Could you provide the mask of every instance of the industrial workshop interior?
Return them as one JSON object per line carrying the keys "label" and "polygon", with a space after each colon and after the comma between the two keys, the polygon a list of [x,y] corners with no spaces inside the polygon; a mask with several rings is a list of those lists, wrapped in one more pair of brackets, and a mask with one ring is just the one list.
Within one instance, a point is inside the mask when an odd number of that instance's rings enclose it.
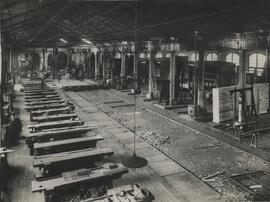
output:
{"label": "industrial workshop interior", "polygon": [[0,164],[0,202],[186,202],[235,202],[270,201],[270,11],[270,0],[102,0],[0,0],[0,92],[1,97]]}

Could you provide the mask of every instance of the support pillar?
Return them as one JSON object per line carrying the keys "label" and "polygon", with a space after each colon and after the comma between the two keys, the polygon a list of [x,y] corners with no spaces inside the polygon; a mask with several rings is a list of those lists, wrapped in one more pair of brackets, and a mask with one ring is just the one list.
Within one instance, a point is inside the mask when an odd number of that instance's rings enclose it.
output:
{"label": "support pillar", "polygon": [[268,114],[270,111],[270,64],[269,66],[270,62],[270,55],[268,49],[269,51],[269,43],[266,50],[266,82],[268,85],[268,99],[269,97],[268,102]]}
{"label": "support pillar", "polygon": [[120,75],[122,88],[125,88],[126,86],[126,55],[124,51],[122,51],[121,54],[121,70]]}
{"label": "support pillar", "polygon": [[[150,53],[149,60],[149,88],[147,96],[148,99],[152,99],[153,98],[154,86],[154,75],[155,77],[154,72],[154,53],[151,49],[153,48],[151,47],[150,48],[150,50],[149,55]],[[149,45],[151,46],[152,46],[153,45]]]}
{"label": "support pillar", "polygon": [[95,79],[98,80],[99,78],[99,65],[98,56],[98,52],[96,52],[95,55]]}
{"label": "support pillar", "polygon": [[114,54],[113,52],[110,56],[110,64],[111,72],[110,70],[111,76],[111,78],[113,85],[115,81],[115,61]]}
{"label": "support pillar", "polygon": [[133,87],[135,91],[140,90],[138,76],[138,54],[135,49],[134,56],[134,65],[133,74],[134,74],[133,78],[133,82],[134,86]]}
{"label": "support pillar", "polygon": [[[247,59],[247,54],[246,50],[242,50],[241,48],[240,53],[240,58],[239,75],[239,79],[238,88],[245,88],[246,86],[246,77]],[[244,111],[245,105],[244,107],[245,94],[243,93],[244,94],[239,93],[238,100],[238,122],[241,123],[244,121]]]}
{"label": "support pillar", "polygon": [[198,71],[198,105],[200,108],[201,109],[205,109],[205,96],[204,79],[205,68],[204,61],[204,50],[200,50],[199,52],[199,56]]}
{"label": "support pillar", "polygon": [[106,82],[106,72],[107,58],[107,53],[103,52],[102,61],[102,74],[103,82]]}
{"label": "support pillar", "polygon": [[174,105],[175,103],[175,85],[176,77],[175,79],[176,75],[176,58],[175,51],[172,51],[170,54],[170,83],[169,96],[170,94],[169,101],[169,105]]}

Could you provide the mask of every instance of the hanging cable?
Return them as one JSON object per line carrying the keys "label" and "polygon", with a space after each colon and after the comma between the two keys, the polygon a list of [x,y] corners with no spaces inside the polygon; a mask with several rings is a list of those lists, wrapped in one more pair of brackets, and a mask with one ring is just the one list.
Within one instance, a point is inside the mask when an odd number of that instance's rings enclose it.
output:
{"label": "hanging cable", "polygon": [[[138,8],[138,3],[136,0],[135,5],[136,3],[135,8],[135,12],[134,29],[134,66],[136,69],[135,65],[136,61],[136,51],[137,35],[137,24]],[[136,152],[135,144],[136,140],[136,94],[135,85],[134,87],[134,129],[133,127],[134,133],[134,155]]]}

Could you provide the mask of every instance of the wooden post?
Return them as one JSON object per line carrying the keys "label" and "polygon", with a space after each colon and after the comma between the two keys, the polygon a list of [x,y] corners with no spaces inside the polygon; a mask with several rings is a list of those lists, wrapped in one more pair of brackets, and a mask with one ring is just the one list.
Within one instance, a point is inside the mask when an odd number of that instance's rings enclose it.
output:
{"label": "wooden post", "polygon": [[205,70],[204,61],[204,51],[202,50],[199,51],[199,55],[198,72],[198,105],[200,108],[201,109],[205,109],[205,97],[204,80],[204,74]]}
{"label": "wooden post", "polygon": [[175,51],[171,51],[170,56],[170,94],[169,103],[170,105],[174,105],[175,103],[175,88],[176,66],[176,58]]}

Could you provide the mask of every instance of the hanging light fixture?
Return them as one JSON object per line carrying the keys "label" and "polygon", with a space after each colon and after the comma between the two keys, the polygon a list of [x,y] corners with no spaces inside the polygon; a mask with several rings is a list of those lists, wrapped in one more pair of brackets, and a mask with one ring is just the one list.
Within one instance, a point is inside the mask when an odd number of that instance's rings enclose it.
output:
{"label": "hanging light fixture", "polygon": [[[136,110],[136,98],[137,96],[135,92],[134,95],[134,125],[133,130],[134,136],[133,149],[133,153],[131,156],[127,156],[129,157],[123,159],[122,163],[125,167],[132,168],[140,168],[144,167],[148,164],[147,160],[143,158],[136,155]],[[134,51],[136,54],[136,50],[137,32],[137,17],[138,7],[138,3],[136,0],[135,13],[135,19],[134,38]],[[136,65],[136,60],[134,56],[134,65]]]}

